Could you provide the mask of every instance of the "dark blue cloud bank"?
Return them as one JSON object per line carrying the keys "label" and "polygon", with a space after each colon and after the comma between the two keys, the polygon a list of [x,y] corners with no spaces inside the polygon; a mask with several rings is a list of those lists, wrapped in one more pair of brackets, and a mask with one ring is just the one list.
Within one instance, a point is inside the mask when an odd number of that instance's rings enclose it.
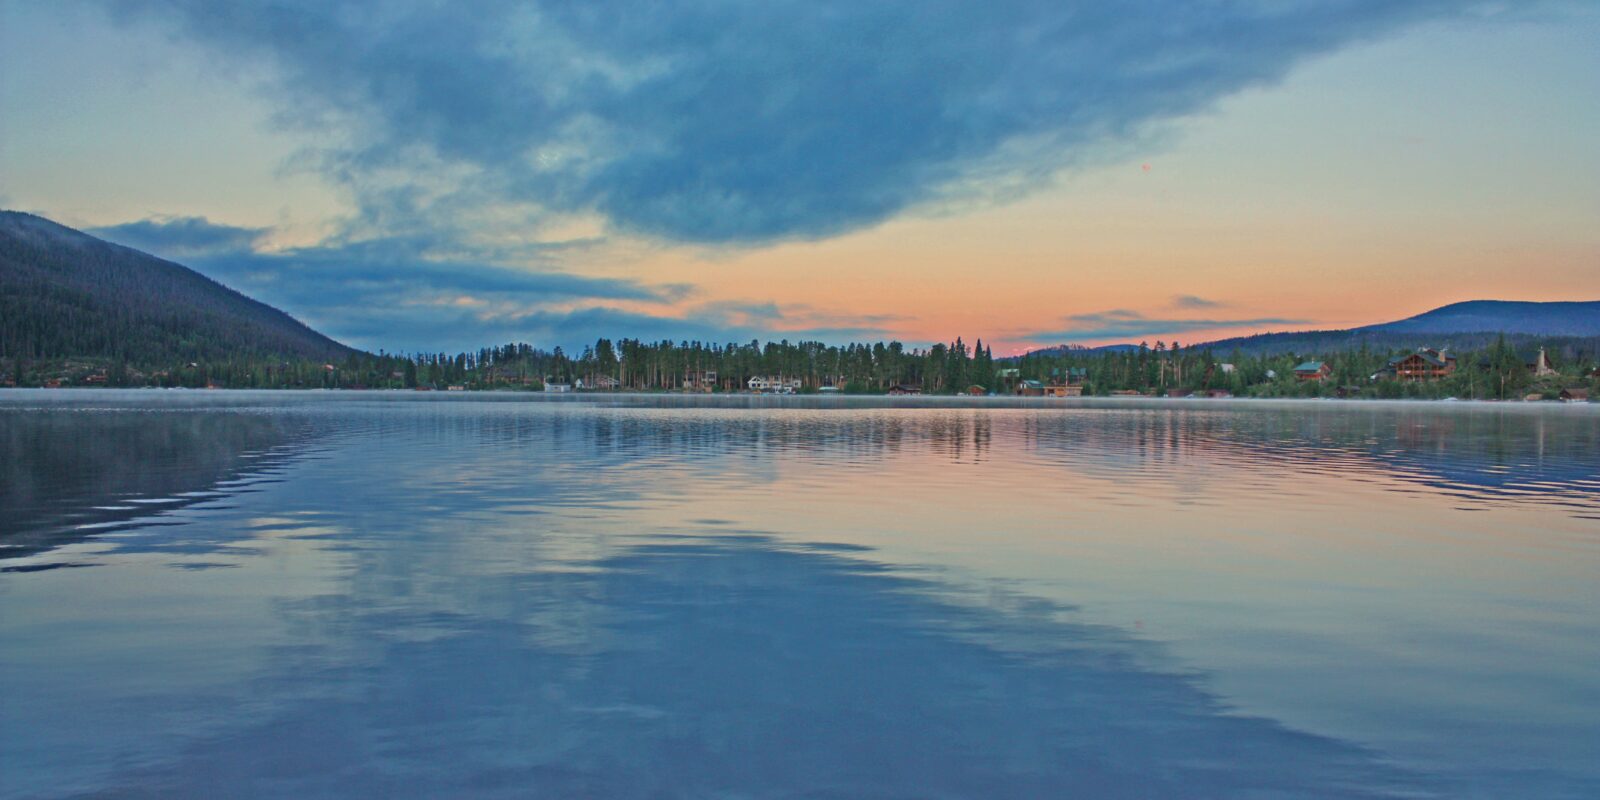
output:
{"label": "dark blue cloud bank", "polygon": [[[496,265],[479,258],[439,258],[440,241],[432,236],[398,237],[356,242],[333,241],[316,246],[266,252],[254,248],[272,230],[231,226],[193,217],[156,218],[88,230],[92,235],[182,262],[231,287],[291,312],[316,328],[358,346],[402,351],[471,349],[494,342],[531,341],[547,346],[577,347],[602,337],[739,342],[771,337],[841,341],[885,336],[884,325],[902,319],[892,315],[841,316],[796,304],[708,302],[690,306],[688,315],[667,314],[665,307],[692,298],[694,287],[680,284],[656,284]],[[662,314],[618,308],[617,303],[657,305]]]}
{"label": "dark blue cloud bank", "polygon": [[1134,140],[1154,124],[1204,109],[1230,92],[1276,80],[1305,58],[1421,20],[1470,10],[1462,0],[1218,0],[1214,2],[1063,0],[983,3],[931,0],[712,2],[391,2],[356,5],[309,0],[221,3],[204,0],[112,0],[124,17],[158,20],[230,57],[264,58],[281,88],[279,112],[288,123],[336,130],[347,144],[320,152],[319,166],[357,195],[365,214],[395,225],[478,204],[518,203],[552,214],[597,214],[615,230],[687,243],[746,244],[837,235],[1007,179],[1037,180],[1112,143]]}
{"label": "dark blue cloud bank", "polygon": [[160,254],[169,258],[181,258],[225,252],[249,250],[271,230],[267,228],[240,227],[213,223],[202,217],[153,217],[148,219],[93,229],[88,232],[99,237],[141,250]]}

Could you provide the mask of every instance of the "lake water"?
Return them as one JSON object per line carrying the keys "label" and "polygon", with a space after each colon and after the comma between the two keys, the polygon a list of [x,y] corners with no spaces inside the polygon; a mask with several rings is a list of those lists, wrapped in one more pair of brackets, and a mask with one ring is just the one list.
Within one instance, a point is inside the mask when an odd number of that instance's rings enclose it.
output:
{"label": "lake water", "polygon": [[0,399],[0,797],[1183,797],[1600,797],[1600,406],[1446,404],[826,399],[13,390]]}

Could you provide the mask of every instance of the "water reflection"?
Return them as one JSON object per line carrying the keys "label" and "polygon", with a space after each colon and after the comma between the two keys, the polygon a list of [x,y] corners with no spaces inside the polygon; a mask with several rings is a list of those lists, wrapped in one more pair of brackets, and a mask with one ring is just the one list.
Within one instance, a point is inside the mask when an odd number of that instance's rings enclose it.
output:
{"label": "water reflection", "polygon": [[[311,435],[305,422],[280,414],[222,414],[164,413],[158,408],[75,410],[48,407],[24,409],[0,408],[0,507],[6,510],[0,525],[0,564],[25,558],[52,548],[155,523],[150,517],[243,490],[239,483],[269,480]],[[27,569],[14,563],[1,569]]]}
{"label": "water reflection", "polygon": [[[1407,406],[924,405],[621,398],[597,402],[236,394],[177,401],[106,392],[98,410],[42,409],[0,393],[0,425],[14,446],[6,475],[94,474],[60,493],[74,509],[203,491],[199,501],[115,520],[128,529],[87,541],[48,517],[33,526],[30,565],[91,564],[95,569],[0,574],[0,794],[23,796],[601,796],[1586,797],[1599,788],[1600,542],[1594,521],[1600,437],[1595,415]],[[61,462],[52,442],[109,442],[100,457]],[[140,451],[160,452],[162,483],[149,483]]]}
{"label": "water reflection", "polygon": [[[1231,716],[1183,676],[1139,668],[1136,644],[1110,629],[1059,623],[1046,607],[999,612],[931,603],[915,581],[837,555],[784,548],[761,536],[744,536],[632,546],[577,571],[528,572],[472,581],[474,614],[451,610],[460,601],[435,593],[384,598],[361,592],[288,605],[283,613],[344,651],[333,664],[323,648],[285,650],[257,691],[282,699],[238,729],[193,741],[160,766],[119,776],[119,794],[130,796],[214,795],[261,786],[289,796],[526,796],[673,797],[807,795],[815,796],[1232,797],[1248,792],[1390,798],[1426,785],[1353,746],[1292,731],[1266,720]],[[951,631],[973,631],[983,640],[1033,643],[1024,656]]]}

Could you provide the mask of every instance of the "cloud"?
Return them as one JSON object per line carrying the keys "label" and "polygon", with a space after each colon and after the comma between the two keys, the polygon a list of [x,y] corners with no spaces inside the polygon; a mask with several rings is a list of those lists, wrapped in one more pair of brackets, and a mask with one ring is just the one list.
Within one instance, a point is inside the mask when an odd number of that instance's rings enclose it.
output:
{"label": "cloud", "polygon": [[1225,303],[1190,294],[1173,295],[1171,303],[1172,308],[1189,309],[1205,309],[1223,307]]}
{"label": "cloud", "polygon": [[86,233],[137,249],[174,259],[201,255],[249,250],[272,229],[266,228],[241,227],[214,223],[203,217],[183,216],[158,216],[142,220],[105,227],[87,229]]}
{"label": "cloud", "polygon": [[520,329],[538,334],[539,340],[572,343],[592,343],[599,337],[615,338],[621,333],[627,337],[646,341],[665,340],[677,341],[692,340],[719,343],[743,343],[755,340],[823,341],[837,344],[853,341],[883,339],[887,333],[883,328],[869,325],[812,326],[775,329],[764,324],[743,325],[707,318],[691,313],[681,316],[647,314],[606,307],[589,307],[568,311],[540,311],[517,320]]}
{"label": "cloud", "polygon": [[1308,324],[1310,320],[1272,317],[1225,319],[1186,319],[1152,318],[1135,311],[1119,309],[1107,311],[1075,315],[1064,318],[1067,327],[1053,330],[1028,332],[1015,337],[1020,340],[1032,342],[1089,341],[1113,339],[1145,339],[1159,335],[1169,335],[1201,331],[1268,326],[1291,326]]}
{"label": "cloud", "polygon": [[754,4],[694,0],[657,4],[600,0],[572,3],[483,0],[466,4],[400,0],[363,6],[308,0],[218,4],[207,0],[106,0],[123,17],[157,20],[233,59],[261,58],[273,76],[280,119],[332,142],[306,160],[355,195],[364,221],[388,232],[496,206],[518,205],[547,218],[596,217],[615,230],[686,243],[741,244],[828,237],[874,225],[920,206],[967,194],[1010,196],[995,186],[1025,191],[1062,167],[1100,158],[1107,145],[1136,140],[1156,124],[1205,109],[1232,92],[1277,80],[1306,58],[1422,20],[1469,11],[1459,0],[1335,0],[1107,3],[1102,0],[1030,0],[993,4],[940,0],[770,0]]}
{"label": "cloud", "polygon": [[857,314],[843,315],[825,311],[805,303],[791,303],[731,301],[717,301],[695,305],[688,312],[690,316],[730,328],[744,328],[761,327],[776,333],[782,333],[797,329],[838,331],[847,330],[882,333],[886,325],[908,321],[910,317],[897,314]]}
{"label": "cloud", "polygon": [[[360,347],[396,351],[471,350],[492,342],[527,341],[544,346],[582,347],[600,337],[741,342],[773,339],[842,341],[886,335],[883,325],[904,318],[894,315],[847,316],[796,303],[729,301],[691,303],[696,288],[686,284],[655,284],[498,264],[482,259],[440,257],[437,253],[454,247],[448,237],[416,236],[349,242],[334,240],[315,246],[267,252],[253,249],[272,229],[235,227],[198,218],[159,217],[91,230],[94,235],[182,262],[238,291],[285,310],[325,334]],[[520,256],[536,255],[541,247],[519,250]]]}

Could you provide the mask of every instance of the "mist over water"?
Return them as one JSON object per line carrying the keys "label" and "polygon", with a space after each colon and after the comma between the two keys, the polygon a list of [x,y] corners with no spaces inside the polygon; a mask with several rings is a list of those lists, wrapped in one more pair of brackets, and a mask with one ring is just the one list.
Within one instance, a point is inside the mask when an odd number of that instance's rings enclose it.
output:
{"label": "mist over water", "polygon": [[0,797],[426,796],[771,797],[1590,797],[1600,794],[1600,411],[1593,407],[1172,401],[1082,402],[611,396],[564,398],[396,393],[107,392],[0,391]]}

